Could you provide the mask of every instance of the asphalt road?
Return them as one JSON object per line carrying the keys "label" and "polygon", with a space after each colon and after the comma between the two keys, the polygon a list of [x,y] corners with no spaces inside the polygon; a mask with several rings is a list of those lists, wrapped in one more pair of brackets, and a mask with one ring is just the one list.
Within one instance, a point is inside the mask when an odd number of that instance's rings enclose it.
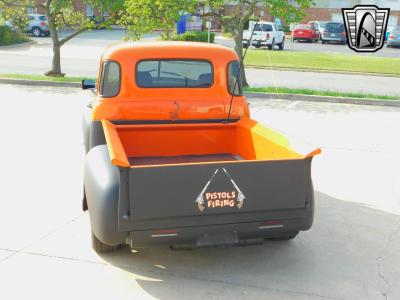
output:
{"label": "asphalt road", "polygon": [[400,142],[398,138],[400,109],[380,107],[251,99],[251,110],[255,119],[323,148],[323,153],[313,160],[313,175],[316,192],[316,211],[314,227],[288,242],[267,242],[261,246],[213,248],[174,252],[162,247],[149,249],[121,250],[112,254],[98,256],[91,250],[88,215],[81,212],[83,153],[81,130],[81,109],[91,94],[77,89],[0,85],[3,115],[0,121],[3,143],[0,149],[1,168],[0,211],[0,299],[229,299],[400,299],[400,191],[399,158]]}
{"label": "asphalt road", "polygon": [[[328,90],[346,92],[392,95],[400,96],[399,88],[400,78],[356,75],[348,75],[327,73],[268,70],[258,70],[246,68],[249,84],[253,86],[277,86],[295,88],[310,88],[320,90]],[[67,43],[62,49],[62,70],[69,76],[78,76],[97,77],[99,59],[106,46],[115,43],[120,42],[124,35],[124,30],[116,29],[110,31],[96,31],[86,32]],[[34,39],[37,44],[12,48],[0,48],[0,73],[43,74],[50,69],[52,53],[51,40],[43,37]],[[287,48],[293,48],[293,51],[326,51],[345,53],[351,53],[347,47],[340,45],[329,45],[302,43],[295,43],[292,47],[288,41]],[[384,56],[395,57],[400,55],[400,49],[386,49],[376,52]],[[232,46],[232,41],[219,36],[217,43]],[[158,33],[144,36],[144,41],[152,41],[158,39]]]}

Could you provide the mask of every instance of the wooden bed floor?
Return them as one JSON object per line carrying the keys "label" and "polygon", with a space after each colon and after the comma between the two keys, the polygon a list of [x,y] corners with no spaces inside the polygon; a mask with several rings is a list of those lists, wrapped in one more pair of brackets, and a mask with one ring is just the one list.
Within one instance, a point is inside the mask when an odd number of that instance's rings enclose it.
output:
{"label": "wooden bed floor", "polygon": [[229,154],[209,154],[207,155],[192,155],[178,156],[156,157],[129,157],[128,159],[131,166],[154,165],[172,164],[189,163],[213,162],[220,161],[230,161],[243,160],[239,155]]}

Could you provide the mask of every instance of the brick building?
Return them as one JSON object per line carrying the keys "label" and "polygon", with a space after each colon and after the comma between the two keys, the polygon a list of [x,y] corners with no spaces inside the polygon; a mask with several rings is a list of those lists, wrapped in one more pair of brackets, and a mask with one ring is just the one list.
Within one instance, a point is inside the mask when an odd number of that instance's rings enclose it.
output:
{"label": "brick building", "polygon": [[[388,26],[394,26],[400,23],[400,0],[314,0],[315,4],[313,7],[306,10],[306,16],[302,22],[307,22],[312,20],[331,21],[343,21],[341,9],[344,8],[350,8],[359,4],[369,5],[373,4],[382,8],[390,8],[391,10],[388,22]],[[255,15],[257,16],[261,14],[263,20],[269,21],[273,21],[274,17],[269,12],[266,6],[258,4],[256,10]],[[225,12],[233,11],[236,1],[225,1]]]}
{"label": "brick building", "polygon": [[[302,22],[307,22],[312,20],[333,21],[343,21],[341,8],[349,8],[359,4],[373,4],[383,8],[390,8],[391,10],[388,22],[388,26],[394,26],[400,23],[400,0],[315,0],[315,4],[313,7],[306,10],[306,16]],[[90,17],[95,16],[99,16],[99,12],[96,12],[91,5],[86,4],[81,0],[74,0],[74,6],[85,14]],[[270,13],[267,7],[261,4],[258,4],[254,15],[258,16],[261,14],[263,20],[270,21],[274,21],[274,17]],[[226,0],[224,7],[225,14],[228,14],[234,10],[236,1],[232,1]],[[43,3],[45,0],[36,0],[37,3]],[[38,8],[37,13],[43,13],[42,9]],[[287,0],[292,1],[294,0]]]}

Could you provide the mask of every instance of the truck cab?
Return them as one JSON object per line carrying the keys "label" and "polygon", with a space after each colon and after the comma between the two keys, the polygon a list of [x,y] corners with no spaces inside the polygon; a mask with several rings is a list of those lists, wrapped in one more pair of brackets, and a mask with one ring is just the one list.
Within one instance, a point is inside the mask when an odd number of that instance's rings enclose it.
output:
{"label": "truck cab", "polygon": [[[203,246],[222,244],[240,244],[271,238],[292,238],[301,230],[308,230],[312,225],[314,201],[311,174],[311,160],[320,150],[288,137],[251,119],[247,102],[238,79],[239,59],[233,50],[221,46],[188,42],[161,42],[157,43],[128,43],[109,47],[102,56],[94,101],[86,108],[83,126],[86,152],[84,182],[84,209],[88,209],[91,222],[93,248],[98,252],[112,251],[124,244],[137,247],[165,244],[172,246],[186,245]],[[94,89],[94,85],[84,81],[82,87]]]}

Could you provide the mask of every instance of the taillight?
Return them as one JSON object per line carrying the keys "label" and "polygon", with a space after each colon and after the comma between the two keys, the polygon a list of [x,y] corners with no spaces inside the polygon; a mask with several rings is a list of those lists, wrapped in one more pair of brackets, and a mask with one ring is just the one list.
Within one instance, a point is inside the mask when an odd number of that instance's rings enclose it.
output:
{"label": "taillight", "polygon": [[390,38],[394,38],[394,35],[392,34],[388,37]]}
{"label": "taillight", "polygon": [[47,26],[46,22],[43,21],[39,24],[42,26]]}
{"label": "taillight", "polygon": [[342,32],[341,35],[344,36],[346,35],[346,32]]}

